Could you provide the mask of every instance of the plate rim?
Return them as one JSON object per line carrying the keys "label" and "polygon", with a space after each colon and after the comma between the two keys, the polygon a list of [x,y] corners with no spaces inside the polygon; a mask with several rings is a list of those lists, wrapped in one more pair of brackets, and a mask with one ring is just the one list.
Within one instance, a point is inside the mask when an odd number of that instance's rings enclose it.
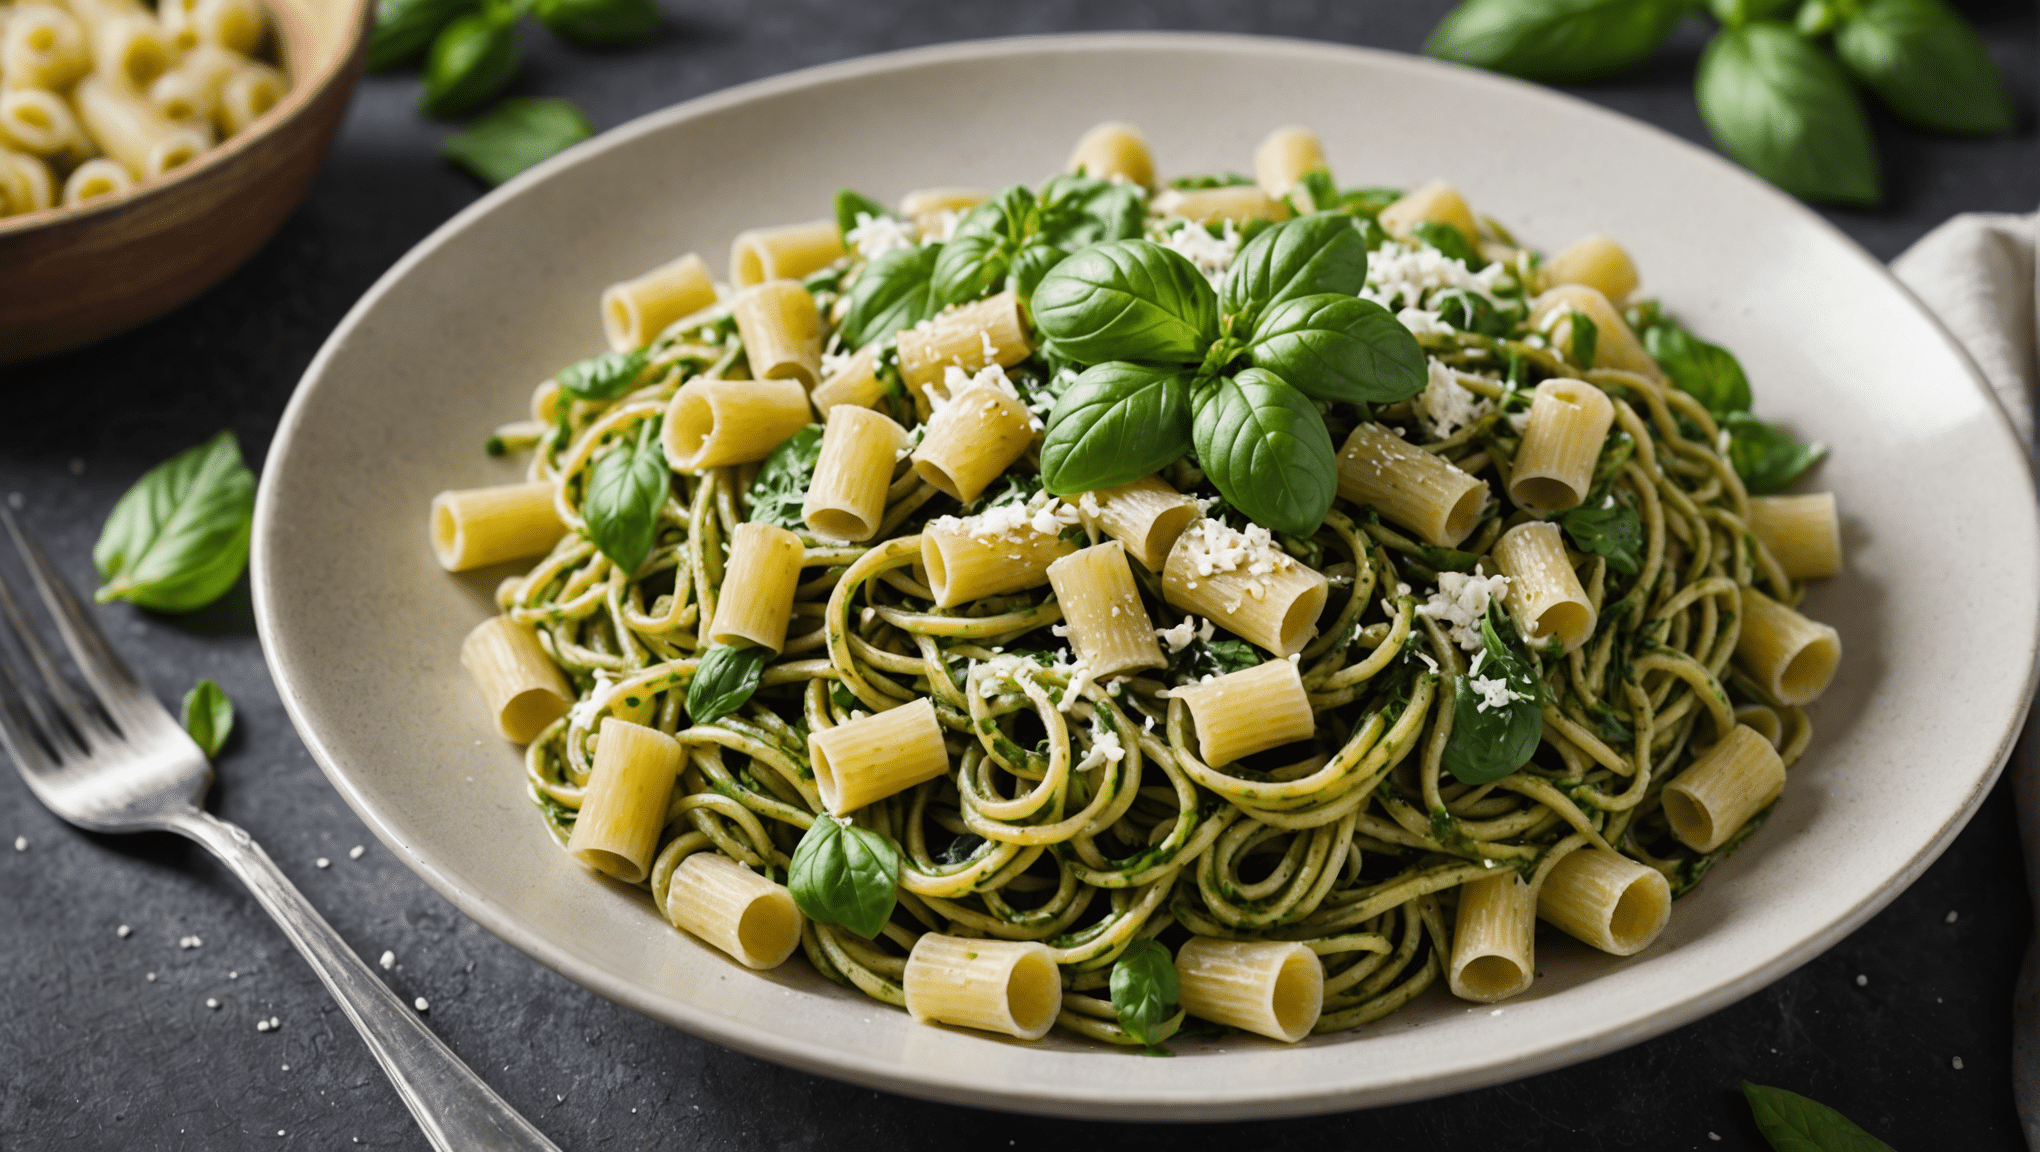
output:
{"label": "plate rim", "polygon": [[[1984,397],[1995,425],[2017,447],[2020,443],[1994,392],[1962,345],[1886,265],[1821,215],[1713,152],[1666,129],[1555,89],[1422,56],[1338,42],[1226,32],[1138,31],[1061,33],[967,40],[875,53],[745,82],[648,112],[570,148],[491,191],[438,226],[381,275],[335,326],[300,378],[271,438],[258,488],[249,568],[257,635],[287,714],[321,771],[372,833],[417,875],[464,914],[528,957],[598,995],[699,1038],[801,1071],[931,1101],[1044,1115],[1125,1120],[1187,1121],[1313,1115],[1429,1098],[1524,1078],[1578,1063],[1668,1032],[1754,993],[1823,953],[1890,903],[1945,851],[1993,789],[2015,746],[2040,677],[2040,633],[2028,639],[2020,702],[2000,733],[1992,764],[1954,813],[1907,863],[1825,928],[1737,977],[1650,1014],[1584,1037],[1563,1037],[1424,1079],[1331,1090],[1262,1086],[1237,1088],[1222,1099],[1160,1092],[1130,1100],[1108,1081],[1045,1088],[1022,1084],[987,1090],[983,1082],[925,1067],[871,1064],[835,1047],[789,1036],[755,1033],[716,1014],[666,1000],[554,946],[490,901],[471,893],[396,834],[353,782],[301,710],[295,670],[286,661],[269,587],[276,507],[272,481],[325,370],[383,296],[476,219],[554,173],[668,127],[760,99],[834,82],[955,62],[1060,50],[1223,50],[1361,59],[1376,67],[1455,74],[1456,80],[1489,86],[1499,94],[1563,104],[1647,132],[1702,158],[1839,242],[1865,270],[1895,288],[1956,356],[1968,383]],[[2036,503],[2031,457],[2021,452],[2025,502]],[[2040,536],[2030,565],[2040,572]]]}

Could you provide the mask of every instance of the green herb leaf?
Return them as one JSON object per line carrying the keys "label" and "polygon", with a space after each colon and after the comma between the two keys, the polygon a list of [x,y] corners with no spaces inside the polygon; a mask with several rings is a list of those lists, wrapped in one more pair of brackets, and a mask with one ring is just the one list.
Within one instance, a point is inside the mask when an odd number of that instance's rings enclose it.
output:
{"label": "green herb leaf", "polygon": [[1748,410],[1752,397],[1747,378],[1735,357],[1724,348],[1697,338],[1675,321],[1663,319],[1644,330],[1644,340],[1648,351],[1681,390],[1693,396],[1717,419],[1725,418],[1729,413]]}
{"label": "green herb leaf", "polygon": [[1315,212],[1332,210],[1341,206],[1339,194],[1330,172],[1321,168],[1306,171],[1298,180],[1287,197],[1297,215],[1307,215]]}
{"label": "green herb leaf", "polygon": [[1583,370],[1591,369],[1594,364],[1598,341],[1598,325],[1584,313],[1572,312],[1569,321],[1571,336],[1570,341],[1571,345],[1570,354],[1574,364]]}
{"label": "green herb leaf", "polygon": [[516,11],[511,6],[493,5],[461,16],[445,26],[433,40],[424,72],[420,106],[433,116],[454,117],[474,109],[506,87],[521,66],[522,52],[515,31]]}
{"label": "green herb leaf", "polygon": [[1041,209],[1037,235],[1044,241],[1068,252],[1102,242],[1140,237],[1147,217],[1145,193],[1136,186],[1074,175],[1059,175],[1045,184],[1040,199]]}
{"label": "green herb leaf", "polygon": [[608,352],[574,364],[556,374],[554,379],[565,395],[575,399],[604,402],[614,400],[633,390],[649,360],[648,351],[641,349]]}
{"label": "green herb leaf", "polygon": [[1289,299],[1318,294],[1355,295],[1365,284],[1367,261],[1366,239],[1353,218],[1341,214],[1323,213],[1300,218],[1266,229],[1243,246],[1222,281],[1219,306],[1222,313],[1250,321]]}
{"label": "green herb leaf", "polygon": [[1718,32],[1703,51],[1696,88],[1703,117],[1715,138],[1731,157],[1787,192],[1809,200],[1874,205],[1882,198],[1878,162],[1865,111],[1847,75],[1827,54],[1778,23],[1758,22]]}
{"label": "green herb leaf", "polygon": [[1708,7],[1720,22],[1730,27],[1739,27],[1749,21],[1772,18],[1789,5],[1793,0],[1708,0]]}
{"label": "green herb leaf", "polygon": [[506,100],[470,127],[449,137],[440,147],[440,156],[465,168],[492,186],[501,185],[520,173],[594,135],[594,128],[587,118],[570,100],[547,98],[519,98]]}
{"label": "green herb leaf", "polygon": [[[1499,780],[1521,768],[1535,752],[1542,735],[1542,686],[1512,621],[1497,603],[1491,601],[1482,625],[1485,648],[1477,657],[1477,666],[1456,680],[1454,691],[1454,723],[1443,756],[1443,764],[1460,782],[1477,785]],[[1500,681],[1514,696],[1508,702],[1491,706],[1474,683]]]}
{"label": "green herb leaf", "polygon": [[1313,399],[1359,403],[1387,403],[1405,399],[1423,390],[1428,380],[1427,358],[1415,337],[1390,312],[1374,302],[1347,295],[1318,294],[1290,299],[1263,314],[1248,349],[1253,365],[1269,370]]}
{"label": "green herb leaf", "polygon": [[184,728],[209,758],[215,758],[231,734],[235,720],[235,708],[227,694],[211,679],[202,679],[184,696],[182,708]]}
{"label": "green herb leaf", "polygon": [[113,507],[94,550],[94,560],[107,582],[94,596],[99,603],[123,598],[152,611],[190,613],[218,599],[237,581],[247,561],[256,483],[231,432],[223,431],[209,441],[181,452],[144,474]]}
{"label": "green herb leaf", "polygon": [[635,573],[656,540],[660,514],[671,489],[671,470],[657,437],[658,417],[642,422],[637,437],[596,460],[590,472],[581,508],[589,539],[626,574]]}
{"label": "green herb leaf", "polygon": [[1237,173],[1225,173],[1221,174],[1203,174],[1178,177],[1167,182],[1170,188],[1180,190],[1202,190],[1215,188],[1251,185],[1256,182],[1253,178]]}
{"label": "green herb leaf", "polygon": [[1084,371],[1064,392],[1050,415],[1040,455],[1040,471],[1045,488],[1053,494],[1067,495],[1128,483],[1160,469],[1183,455],[1192,444],[1189,386],[1180,368],[1109,360]]}
{"label": "green herb leaf", "polygon": [[1574,508],[1560,517],[1559,522],[1566,534],[1580,551],[1607,558],[1610,567],[1631,576],[1639,572],[1644,535],[1641,519],[1633,507],[1616,502],[1596,508]]}
{"label": "green herb leaf", "polygon": [[1182,255],[1153,242],[1137,239],[1107,242],[1089,247],[1054,266],[1036,288],[1032,302],[1036,323],[1064,355],[1088,364],[1123,359],[1196,364],[1217,334],[1216,298],[1204,276]]}
{"label": "green herb leaf", "polygon": [[1804,0],[1793,21],[1795,30],[1803,37],[1810,39],[1828,33],[1836,27],[1842,16],[1839,2],[1835,0]]}
{"label": "green herb leaf", "polygon": [[1037,239],[1027,242],[1014,256],[1007,271],[1007,284],[1022,300],[1029,301],[1043,277],[1069,255],[1064,249]]}
{"label": "green herb leaf", "polygon": [[1338,204],[1339,210],[1348,214],[1372,220],[1385,208],[1404,194],[1404,189],[1387,187],[1368,187],[1345,190],[1340,194]]}
{"label": "green herb leaf", "polygon": [[1484,259],[1458,228],[1452,225],[1435,221],[1423,221],[1414,226],[1413,235],[1425,244],[1435,249],[1447,258],[1459,260],[1470,270],[1477,271],[1485,267],[1488,262]]}
{"label": "green herb leaf", "polygon": [[657,39],[662,31],[662,21],[654,0],[534,0],[531,11],[548,30],[572,42],[591,47],[612,47],[646,43]]}
{"label": "green herb leaf", "polygon": [[805,498],[819,454],[823,433],[823,425],[810,424],[795,433],[771,452],[762,463],[756,478],[746,495],[747,519],[795,531],[805,531],[803,511]]}
{"label": "green herb leaf", "polygon": [[1733,412],[1722,420],[1722,427],[1730,433],[1729,459],[1751,495],[1776,494],[1828,455],[1829,449],[1825,443],[1802,441],[1781,429],[1769,425],[1747,412]]}
{"label": "green herb leaf", "polygon": [[383,72],[409,62],[423,53],[439,31],[456,18],[479,7],[481,0],[379,0],[366,54],[366,69],[370,72]]}
{"label": "green herb leaf", "polygon": [[1144,1045],[1154,1045],[1153,1030],[1173,1014],[1180,996],[1180,980],[1170,951],[1153,938],[1134,941],[1115,962],[1110,979],[1110,995],[1121,1028]]}
{"label": "green herb leaf", "polygon": [[882,340],[933,316],[939,308],[932,297],[931,280],[947,245],[925,245],[889,251],[870,262],[849,293],[849,304],[840,332],[844,347],[859,348],[875,340]]}
{"label": "green herb leaf", "polygon": [[1658,49],[1679,19],[1695,6],[1694,0],[1466,0],[1440,23],[1423,46],[1427,54],[1473,66],[1546,82],[1571,82],[1608,76],[1642,62]]}
{"label": "green herb leaf", "polygon": [[849,233],[858,227],[860,214],[874,220],[886,218],[904,219],[876,200],[850,189],[840,189],[836,195],[834,202],[835,217],[846,244]]}
{"label": "green herb leaf", "polygon": [[686,709],[693,724],[707,724],[734,712],[749,700],[760,684],[764,665],[774,656],[770,648],[754,645],[734,646],[713,643],[703,651],[695,674],[688,687]]}
{"label": "green herb leaf", "polygon": [[1165,677],[1172,683],[1180,684],[1197,682],[1208,676],[1222,675],[1256,666],[1263,662],[1260,653],[1246,642],[1237,640],[1208,640],[1194,638],[1179,651],[1170,654]]}
{"label": "green herb leaf", "polygon": [[939,255],[932,267],[931,297],[937,308],[972,301],[988,295],[1005,281],[1013,253],[1005,237],[993,232],[980,231],[971,233],[958,233],[940,247]]}
{"label": "green herb leaf", "polygon": [[1833,41],[1838,55],[1849,72],[1879,95],[1899,117],[1931,130],[1964,135],[2004,135],[2015,130],[2013,105],[1984,43],[1965,20],[1941,0],[1861,0],[1854,14],[1842,22]]}
{"label": "green herb leaf", "polygon": [[897,849],[885,835],[821,813],[796,847],[789,868],[789,890],[802,912],[816,923],[841,925],[867,939],[875,939],[890,919],[897,900],[897,879],[901,864]]}
{"label": "green herb leaf", "polygon": [[1236,375],[1202,384],[1194,399],[1193,435],[1199,463],[1230,505],[1271,530],[1309,538],[1322,523],[1336,492],[1336,460],[1328,431],[1311,400],[1270,371],[1249,367]]}
{"label": "green herb leaf", "polygon": [[1835,1110],[1801,1095],[1779,1088],[1757,1085],[1744,1080],[1743,1090],[1758,1128],[1776,1152],[1893,1152],[1890,1146],[1870,1134]]}

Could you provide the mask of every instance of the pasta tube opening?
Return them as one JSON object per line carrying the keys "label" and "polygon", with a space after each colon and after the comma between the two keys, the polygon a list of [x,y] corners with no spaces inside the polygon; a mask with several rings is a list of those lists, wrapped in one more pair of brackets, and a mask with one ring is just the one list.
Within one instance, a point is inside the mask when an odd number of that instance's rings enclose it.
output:
{"label": "pasta tube opening", "polygon": [[1836,629],[1810,619],[1751,587],[1741,589],[1743,620],[1736,647],[1737,660],[1778,702],[1792,707],[1812,703],[1827,690],[1839,666],[1842,648]]}
{"label": "pasta tube opening", "polygon": [[1322,962],[1308,947],[1300,943],[1231,941],[1197,936],[1183,945],[1176,957],[1182,1007],[1190,1014],[1291,1044],[1306,1037],[1317,1022],[1323,1007],[1324,981]]}
{"label": "pasta tube opening", "polygon": [[921,697],[912,703],[809,734],[808,743],[811,762],[822,801],[833,815],[844,816],[862,807],[949,772],[949,761],[942,731],[929,698]]}
{"label": "pasta tube opening", "polygon": [[699,255],[691,252],[634,278],[608,287],[601,296],[600,309],[606,337],[612,349],[620,352],[644,347],[670,324],[718,302],[710,271]]}
{"label": "pasta tube opening", "polygon": [[1786,779],[1781,755],[1760,732],[1739,723],[1729,734],[1701,754],[1667,786],[1663,794],[1663,808],[1675,836],[1695,852],[1713,852],[1734,835],[1749,818],[1778,799]]}
{"label": "pasta tube opening", "polygon": [[763,460],[771,451],[811,421],[811,412],[805,388],[799,380],[726,380],[697,378],[682,386],[669,402],[661,431],[662,445],[669,463],[678,471],[697,472],[720,466]]}
{"label": "pasta tube opening", "polygon": [[1600,950],[1619,956],[1636,955],[1654,942],[1669,920],[1671,896],[1669,883],[1661,872],[1615,852],[1593,848],[1573,851],[1560,860],[1547,875],[1538,893],[1538,915],[1576,938]]}
{"label": "pasta tube opening", "polygon": [[1049,583],[1049,565],[1076,550],[1076,545],[1060,536],[1066,524],[1051,505],[1038,510],[1010,504],[964,520],[946,515],[930,522],[922,532],[921,558],[929,589],[935,593],[937,606],[946,608],[989,597],[1023,591]]}
{"label": "pasta tube opening", "polygon": [[1370,423],[1357,426],[1341,448],[1338,457],[1338,493],[1343,499],[1373,507],[1381,516],[1413,532],[1431,545],[1452,548],[1464,541],[1479,522],[1487,502],[1488,485],[1435,454],[1416,447],[1381,425]]}
{"label": "pasta tube opening", "polygon": [[1194,725],[1194,739],[1205,763],[1215,767],[1229,764],[1256,753],[1311,738],[1316,734],[1316,720],[1296,663],[1279,659],[1174,690],[1173,696],[1185,702]]}
{"label": "pasta tube opening", "polygon": [[800,944],[804,920],[788,889],[715,852],[697,852],[685,858],[673,873],[665,906],[668,921],[717,948],[751,969],[773,969],[786,961]]}
{"label": "pasta tube opening", "polygon": [[431,505],[431,537],[436,558],[447,571],[458,572],[546,553],[567,530],[557,515],[553,483],[544,481],[439,493]]}
{"label": "pasta tube opening", "polygon": [[956,394],[935,413],[912,457],[914,470],[923,480],[964,504],[973,501],[1027,451],[1034,438],[1034,417],[1017,397],[990,385],[976,385]]}
{"label": "pasta tube opening", "polygon": [[104,157],[83,162],[64,182],[63,203],[68,206],[105,196],[123,195],[133,188],[133,179],[121,165]]}
{"label": "pasta tube opening", "polygon": [[642,883],[649,874],[683,756],[681,744],[664,732],[611,716],[601,721],[593,764],[567,847],[569,854],[586,865],[626,883]]}
{"label": "pasta tube opening", "polygon": [[1449,988],[1458,997],[1479,1002],[1495,1002],[1527,991],[1534,978],[1534,922],[1529,887],[1513,869],[1497,869],[1502,873],[1466,882],[1459,890],[1459,902],[1448,974]]}
{"label": "pasta tube opening", "polygon": [[1510,578],[1508,604],[1525,636],[1534,643],[1555,642],[1562,653],[1571,653],[1594,635],[1598,616],[1572,565],[1558,525],[1539,521],[1521,524],[1499,537],[1491,551],[1502,574]]}
{"label": "pasta tube opening", "polygon": [[1578,507],[1590,490],[1601,450],[1614,419],[1613,403],[1596,386],[1581,380],[1559,378],[1538,384],[1510,478],[1510,494],[1517,504],[1539,515]]}
{"label": "pasta tube opening", "polygon": [[529,627],[507,616],[495,616],[475,627],[466,637],[461,648],[461,662],[475,680],[498,723],[499,732],[514,743],[527,743],[567,712],[576,695]]}
{"label": "pasta tube opening", "polygon": [[1040,942],[961,938],[930,932],[919,937],[906,963],[902,981],[906,1009],[917,1021],[946,1023],[1035,1040],[1047,1034],[1061,1010],[1062,988],[1060,973],[1048,947]]}

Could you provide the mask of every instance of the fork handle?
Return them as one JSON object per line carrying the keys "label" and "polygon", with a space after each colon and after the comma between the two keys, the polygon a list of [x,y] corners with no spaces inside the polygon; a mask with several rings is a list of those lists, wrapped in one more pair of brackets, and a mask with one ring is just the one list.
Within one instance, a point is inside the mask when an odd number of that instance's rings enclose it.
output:
{"label": "fork handle", "polygon": [[440,1152],[560,1152],[557,1148],[459,1059],[344,941],[244,829],[195,808],[168,821],[170,829],[197,841],[236,873],[284,930],[361,1034],[431,1143]]}

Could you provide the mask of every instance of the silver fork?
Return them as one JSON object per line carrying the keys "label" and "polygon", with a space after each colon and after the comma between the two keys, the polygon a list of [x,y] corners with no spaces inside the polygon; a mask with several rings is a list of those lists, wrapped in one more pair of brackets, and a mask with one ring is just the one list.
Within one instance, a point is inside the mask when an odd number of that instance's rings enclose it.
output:
{"label": "silver fork", "polygon": [[64,674],[5,577],[0,574],[0,613],[30,667],[0,653],[0,740],[30,788],[49,809],[76,826],[99,832],[171,831],[195,840],[235,872],[282,927],[362,1035],[435,1149],[445,1152],[555,1152],[559,1150],[468,1068],[384,983],[321,916],[243,829],[204,812],[200,805],[211,780],[210,764],[200,748],[124,664],[41,550],[1,508],[4,525],[89,692],[81,694]]}

